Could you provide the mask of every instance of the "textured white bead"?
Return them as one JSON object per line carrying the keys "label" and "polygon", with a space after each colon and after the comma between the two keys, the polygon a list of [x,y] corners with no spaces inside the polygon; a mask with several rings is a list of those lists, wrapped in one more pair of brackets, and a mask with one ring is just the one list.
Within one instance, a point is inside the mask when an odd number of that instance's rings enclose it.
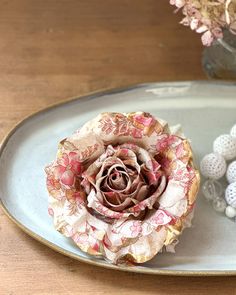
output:
{"label": "textured white bead", "polygon": [[213,143],[213,151],[222,155],[225,159],[226,160],[230,160],[236,157],[236,138],[235,138],[228,134],[223,134],[216,138],[214,142]]}
{"label": "textured white bead", "polygon": [[232,218],[236,217],[236,209],[230,206],[227,206],[225,210],[225,214],[228,218]]}
{"label": "textured white bead", "polygon": [[212,205],[215,210],[215,211],[220,212],[224,212],[227,206],[226,202],[223,198],[217,197],[219,198],[214,199],[212,203]]}
{"label": "textured white bead", "polygon": [[204,157],[201,161],[200,166],[201,173],[206,177],[215,180],[219,179],[225,174],[226,170],[226,163],[224,158],[219,154],[215,153],[212,153],[205,156]]}
{"label": "textured white bead", "polygon": [[236,182],[236,161],[233,161],[233,162],[229,164],[228,169],[227,167],[226,177],[229,183],[231,183]]}
{"label": "textured white bead", "polygon": [[233,207],[234,208],[236,208],[236,182],[232,182],[234,183],[229,184],[227,188],[226,187],[225,195],[225,199],[228,204],[229,205]]}
{"label": "textured white bead", "polygon": [[231,136],[236,137],[236,123],[231,129],[230,134]]}

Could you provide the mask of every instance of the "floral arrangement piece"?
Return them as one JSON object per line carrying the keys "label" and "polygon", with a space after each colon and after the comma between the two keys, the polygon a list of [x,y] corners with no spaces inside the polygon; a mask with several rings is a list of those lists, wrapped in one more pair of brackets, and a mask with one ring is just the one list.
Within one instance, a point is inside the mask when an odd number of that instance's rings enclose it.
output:
{"label": "floral arrangement piece", "polygon": [[126,113],[104,113],[87,123],[79,130],[69,137],[60,142],[56,160],[46,167],[47,179],[47,186],[49,194],[49,214],[53,216],[55,228],[64,235],[71,238],[80,249],[92,255],[102,256],[113,263],[142,263],[151,259],[164,248],[168,251],[173,251],[179,236],[184,228],[191,225],[194,204],[199,185],[199,175],[193,165],[191,148],[188,141],[170,130],[167,123],[163,120],[154,118],[151,114],[142,112]]}
{"label": "floral arrangement piece", "polygon": [[236,34],[236,0],[170,0],[170,4],[177,6],[177,10],[182,9],[184,17],[181,23],[186,26],[190,26],[190,28],[198,33],[203,33],[201,38],[204,45],[209,46],[212,44],[213,40],[223,37],[222,29],[225,28],[229,29],[232,33]]}

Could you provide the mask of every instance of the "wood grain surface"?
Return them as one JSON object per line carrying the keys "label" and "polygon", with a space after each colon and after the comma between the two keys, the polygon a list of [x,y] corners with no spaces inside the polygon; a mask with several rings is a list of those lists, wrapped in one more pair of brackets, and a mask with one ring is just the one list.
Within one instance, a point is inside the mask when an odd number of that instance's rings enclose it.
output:
{"label": "wood grain surface", "polygon": [[[173,14],[173,8],[168,4],[168,0],[43,0],[0,0],[0,135],[1,139],[18,121],[35,111],[70,97],[105,88],[124,86],[131,84],[155,81],[205,79],[201,67],[201,58],[202,48],[199,37],[188,29],[179,25],[180,15]],[[0,295],[27,294],[166,294],[236,294],[236,278],[230,277],[221,278],[207,277],[189,278],[152,276],[112,271],[84,264],[57,253],[29,237],[19,229],[0,211]]]}

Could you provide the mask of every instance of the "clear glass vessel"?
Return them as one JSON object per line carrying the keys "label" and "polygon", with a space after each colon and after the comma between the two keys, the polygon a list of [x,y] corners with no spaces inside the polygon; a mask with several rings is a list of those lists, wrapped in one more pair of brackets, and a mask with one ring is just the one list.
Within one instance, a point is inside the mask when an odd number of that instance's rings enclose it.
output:
{"label": "clear glass vessel", "polygon": [[219,39],[214,42],[211,46],[204,49],[202,60],[202,63],[204,70],[209,78],[219,79],[232,80],[236,80],[236,35],[232,34],[229,30],[224,30],[224,35],[223,39]]}

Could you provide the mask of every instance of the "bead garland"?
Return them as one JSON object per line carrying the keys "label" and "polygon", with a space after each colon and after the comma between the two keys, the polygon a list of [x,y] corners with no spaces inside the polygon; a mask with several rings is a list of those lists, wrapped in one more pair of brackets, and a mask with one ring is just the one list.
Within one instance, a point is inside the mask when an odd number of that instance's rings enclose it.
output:
{"label": "bead garland", "polygon": [[[214,140],[213,145],[213,153],[204,156],[200,164],[200,168],[202,175],[206,177],[207,179],[202,186],[202,190],[203,194],[207,201],[211,202],[214,209],[218,212],[224,213],[229,218],[234,218],[236,222],[236,160],[232,161],[228,166],[226,162],[231,160],[236,159],[236,123],[231,129],[230,134],[225,134],[221,135]],[[225,174],[228,182],[228,185],[224,192],[223,188],[221,184],[218,180],[222,178]]]}

